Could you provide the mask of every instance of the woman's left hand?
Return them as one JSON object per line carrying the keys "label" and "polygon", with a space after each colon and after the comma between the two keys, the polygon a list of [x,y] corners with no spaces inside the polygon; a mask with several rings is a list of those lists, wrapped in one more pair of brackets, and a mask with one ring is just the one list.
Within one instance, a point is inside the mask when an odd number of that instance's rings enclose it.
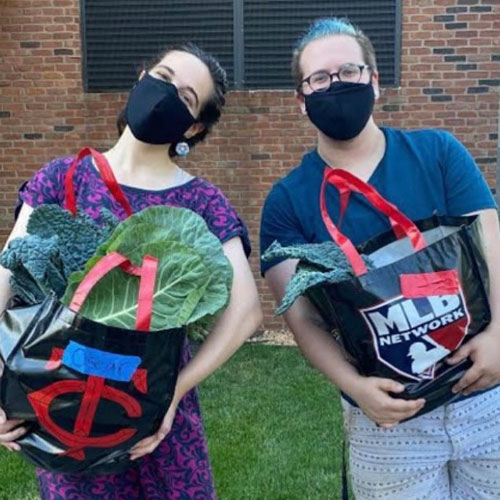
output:
{"label": "woman's left hand", "polygon": [[469,357],[473,363],[471,368],[467,370],[459,382],[452,388],[453,392],[460,392],[467,396],[476,391],[484,390],[497,385],[500,381],[500,332],[497,327],[494,331],[491,324],[488,328],[464,345],[447,360],[450,364],[455,364]]}
{"label": "woman's left hand", "polygon": [[130,459],[135,460],[153,452],[170,431],[174,420],[178,404],[178,401],[173,401],[170,406],[164,418],[160,427],[156,433],[138,442],[130,451]]}

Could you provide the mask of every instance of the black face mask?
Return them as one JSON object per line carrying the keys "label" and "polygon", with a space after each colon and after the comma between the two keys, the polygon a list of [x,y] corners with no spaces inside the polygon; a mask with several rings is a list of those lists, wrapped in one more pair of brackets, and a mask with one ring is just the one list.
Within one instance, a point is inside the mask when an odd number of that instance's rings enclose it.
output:
{"label": "black face mask", "polygon": [[371,116],[375,100],[374,90],[371,83],[367,84],[344,82],[333,82],[326,91],[313,93],[305,96],[305,102],[307,113],[312,123],[327,136],[336,140],[348,140],[357,136],[363,129]]}
{"label": "black face mask", "polygon": [[182,141],[184,133],[196,122],[185,104],[180,98],[176,87],[171,83],[157,79],[146,73],[131,91],[126,109],[126,116],[127,122],[135,138],[143,142],[151,144],[170,144]]}

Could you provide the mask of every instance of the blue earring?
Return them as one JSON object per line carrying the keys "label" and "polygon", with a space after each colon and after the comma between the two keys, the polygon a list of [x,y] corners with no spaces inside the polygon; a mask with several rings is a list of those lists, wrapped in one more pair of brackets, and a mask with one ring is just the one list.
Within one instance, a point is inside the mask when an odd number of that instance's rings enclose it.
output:
{"label": "blue earring", "polygon": [[190,151],[190,148],[187,142],[178,142],[175,147],[175,151],[178,156],[184,157],[188,155]]}

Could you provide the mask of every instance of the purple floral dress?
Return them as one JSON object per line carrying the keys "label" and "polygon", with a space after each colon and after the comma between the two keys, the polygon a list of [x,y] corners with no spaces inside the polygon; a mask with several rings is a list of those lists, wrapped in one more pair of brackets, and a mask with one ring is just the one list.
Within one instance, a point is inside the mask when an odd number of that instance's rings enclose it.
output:
{"label": "purple floral dress", "polygon": [[[77,475],[54,473],[37,468],[37,475],[41,498],[45,500],[89,500],[184,500],[190,499],[209,500],[216,497],[196,389],[192,390],[180,401],[171,431],[153,453],[144,457],[123,473],[110,475]],[[223,242],[237,236],[241,237],[247,255],[251,251],[246,228],[222,192],[216,187],[203,179],[195,177],[183,185],[158,191],[149,191],[128,186],[121,186],[134,212],[153,205],[169,205],[189,208],[204,218],[210,230]],[[85,157],[77,169],[74,180],[78,207],[85,210],[94,220],[99,220],[101,207],[106,207],[121,219],[127,217],[122,207],[111,195],[89,157]],[[64,205],[64,180],[66,172],[72,162],[73,158],[60,158],[49,163],[35,174],[33,178],[20,189],[19,199],[33,207],[49,203]],[[189,361],[189,350],[186,342],[181,367]]]}

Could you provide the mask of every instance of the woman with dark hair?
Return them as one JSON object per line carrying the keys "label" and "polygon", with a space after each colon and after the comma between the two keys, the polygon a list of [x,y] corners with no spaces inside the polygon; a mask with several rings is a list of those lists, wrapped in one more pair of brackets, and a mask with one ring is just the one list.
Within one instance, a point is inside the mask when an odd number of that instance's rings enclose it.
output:
{"label": "woman with dark hair", "polygon": [[[93,499],[147,499],[216,498],[195,386],[225,362],[257,328],[262,318],[257,292],[247,259],[250,247],[246,228],[222,192],[214,185],[179,168],[173,160],[176,155],[182,155],[205,137],[219,119],[225,100],[226,74],[216,60],[192,44],[168,49],[147,72],[143,72],[131,92],[123,115],[121,135],[116,144],[104,154],[124,194],[135,212],[152,205],[173,205],[191,209],[204,218],[209,228],[222,242],[224,251],[232,265],[234,275],[229,306],[217,320],[212,330],[191,361],[186,344],[173,400],[158,432],[138,443],[131,451],[134,466],[120,474],[94,476],[56,473],[37,470],[41,499],[48,500],[70,498],[74,500]],[[59,158],[44,166],[20,191],[21,208],[11,238],[25,235],[27,220],[33,208],[46,203],[63,204],[65,175],[73,158]],[[87,156],[80,162],[74,178],[78,207],[99,221],[101,208],[106,207],[121,219],[127,215],[105,186],[91,157]],[[18,421],[8,421],[0,409],[0,443],[12,450],[20,449],[15,440],[25,431]],[[0,311],[4,309],[11,292],[8,271],[0,267]]]}

